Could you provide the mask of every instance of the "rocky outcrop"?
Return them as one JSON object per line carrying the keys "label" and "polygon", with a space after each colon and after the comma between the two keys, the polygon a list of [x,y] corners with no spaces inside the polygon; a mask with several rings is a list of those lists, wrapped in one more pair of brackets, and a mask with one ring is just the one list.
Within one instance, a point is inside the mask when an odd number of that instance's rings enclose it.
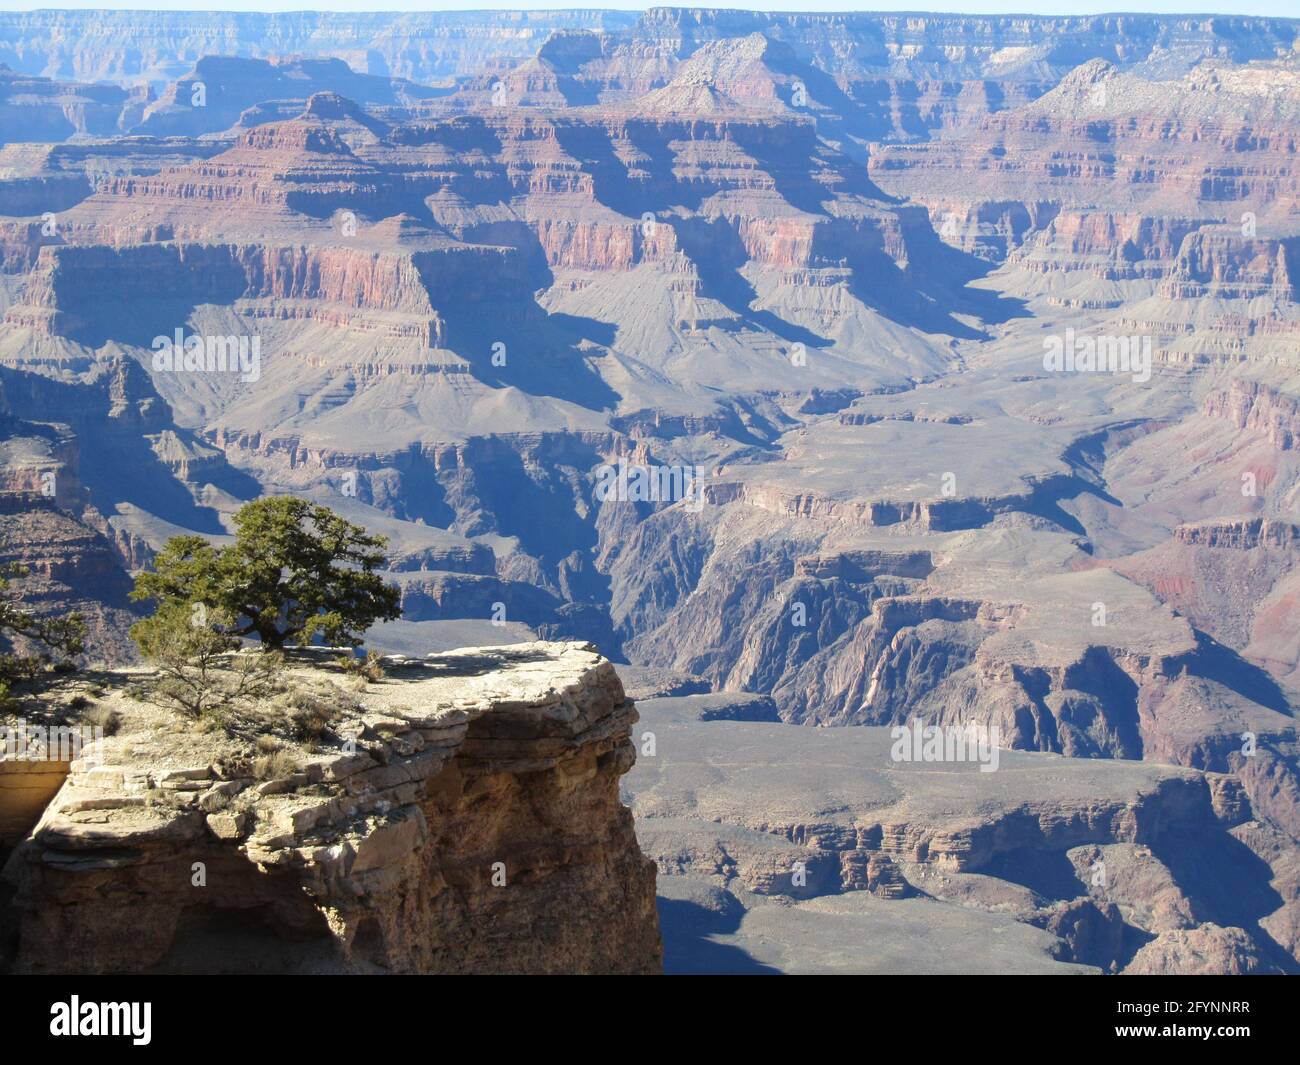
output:
{"label": "rocky outcrop", "polygon": [[1252,430],[1263,434],[1273,446],[1281,450],[1294,450],[1300,443],[1300,400],[1263,382],[1239,378],[1232,381],[1228,389],[1211,393],[1205,400],[1205,414],[1210,417],[1224,419],[1242,429]]}
{"label": "rocky outcrop", "polygon": [[1145,975],[1175,973],[1186,975],[1246,975],[1259,973],[1263,967],[1259,951],[1240,929],[1225,929],[1212,924],[1205,924],[1193,929],[1165,932],[1140,949],[1124,973],[1132,975]]}
{"label": "rocky outcrop", "polygon": [[253,59],[220,55],[203,56],[194,67],[147,106],[133,132],[152,136],[185,135],[193,136],[225,130],[237,123],[245,110],[268,101],[290,101],[298,104],[295,114],[310,96],[324,92],[339,94],[361,104],[386,105],[408,105],[440,95],[439,91],[401,78],[380,77],[354,71],[347,63],[338,57]]}
{"label": "rocky outcrop", "polygon": [[[1282,943],[1293,906],[1285,847],[1252,809],[1240,778],[1124,761],[1073,759],[1003,750],[991,777],[997,786],[981,790],[981,769],[971,757],[926,765],[900,757],[891,730],[868,726],[846,730],[807,729],[717,715],[722,695],[651,699],[642,705],[643,756],[628,780],[642,846],[660,865],[660,895],[679,899],[680,884],[707,881],[738,910],[757,913],[769,898],[788,904],[869,895],[883,902],[872,920],[844,933],[863,962],[881,951],[893,906],[920,908],[941,921],[943,903],[1003,914],[1052,933],[1055,958],[1111,972],[1292,971],[1299,962]],[[665,929],[670,952],[691,949],[686,928],[670,922]],[[793,947],[807,931],[782,932],[777,924],[768,933]],[[1237,836],[1255,841],[1261,860],[1245,857]],[[739,750],[749,752],[743,766],[727,756]],[[707,791],[696,784],[703,772],[711,781]]]}
{"label": "rocky outcrop", "polygon": [[1174,540],[1180,544],[1240,551],[1249,551],[1265,548],[1300,551],[1300,526],[1285,522],[1257,518],[1232,521],[1211,521],[1181,525],[1175,530]]}
{"label": "rocky outcrop", "polygon": [[115,85],[74,84],[41,77],[22,76],[0,62],[0,143],[61,141],[75,136],[106,137],[118,134],[144,106],[144,100],[140,95]]}
{"label": "rocky outcrop", "polygon": [[1295,602],[1296,565],[1300,558],[1300,527],[1286,520],[1260,518],[1210,519],[1178,525],[1167,543],[1110,563],[1116,570],[1141,583],[1211,636],[1285,679],[1297,668],[1288,619]]}
{"label": "rocky outcrop", "polygon": [[317,743],[283,754],[270,772],[252,770],[248,746],[210,732],[207,741],[149,738],[157,711],[124,703],[121,732],[72,765],[69,778],[7,866],[18,927],[17,971],[344,971],[430,973],[658,972],[661,952],[654,906],[654,869],[639,852],[617,782],[635,760],[628,733],[637,716],[612,667],[589,648],[575,644],[524,644],[386,662],[390,675],[349,700],[336,685],[321,686],[323,667],[298,662],[291,670],[299,699],[342,699],[341,712]]}
{"label": "rocky outcrop", "polygon": [[1188,234],[1178,249],[1177,258],[1161,292],[1172,299],[1193,299],[1211,296],[1223,299],[1251,299],[1263,297],[1287,300],[1294,299],[1297,291],[1296,271],[1300,266],[1300,240],[1265,240],[1244,238],[1239,227],[1226,230],[1202,229]]}
{"label": "rocky outcrop", "polygon": [[[465,257],[454,266],[436,262],[442,251],[387,254],[366,249],[246,245],[149,244],[117,249],[74,247],[45,249],[28,288],[28,306],[45,309],[50,330],[76,333],[104,317],[107,309],[147,292],[178,300],[223,292],[228,299],[259,300],[247,309],[252,318],[299,319],[408,339],[427,349],[446,346],[445,322],[431,302],[431,293],[446,306],[447,302],[488,286],[509,288],[512,274],[508,257],[495,249],[464,249]],[[448,276],[456,276],[455,286],[444,283]],[[452,295],[462,285],[462,295]]]}

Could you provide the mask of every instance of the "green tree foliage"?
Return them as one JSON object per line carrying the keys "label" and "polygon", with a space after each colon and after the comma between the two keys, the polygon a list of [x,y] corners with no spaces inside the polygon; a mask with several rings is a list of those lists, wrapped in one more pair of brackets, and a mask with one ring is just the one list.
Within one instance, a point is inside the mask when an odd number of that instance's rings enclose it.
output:
{"label": "green tree foliage", "polygon": [[306,645],[318,636],[331,645],[360,645],[366,629],[376,621],[396,619],[400,614],[400,589],[385,583],[376,570],[385,564],[386,538],[374,536],[324,506],[293,497],[267,497],[246,504],[234,517],[235,541],[227,547],[215,547],[199,536],[173,537],[155,559],[153,571],[138,575],[131,598],[156,602],[157,614],[132,628],[138,643],[152,640],[155,647],[174,637],[167,633],[187,611],[192,620],[204,611],[209,617],[200,623],[227,637],[256,636],[266,648],[277,649],[293,644]]}
{"label": "green tree foliage", "polygon": [[16,564],[0,564],[0,638],[11,645],[15,636],[46,646],[49,650],[35,655],[22,655],[11,652],[0,653],[0,697],[6,695],[13,680],[32,676],[50,663],[52,651],[68,657],[78,655],[83,649],[86,630],[83,619],[76,613],[61,617],[39,617],[22,605],[20,598],[11,588],[9,581],[25,577],[29,570]]}

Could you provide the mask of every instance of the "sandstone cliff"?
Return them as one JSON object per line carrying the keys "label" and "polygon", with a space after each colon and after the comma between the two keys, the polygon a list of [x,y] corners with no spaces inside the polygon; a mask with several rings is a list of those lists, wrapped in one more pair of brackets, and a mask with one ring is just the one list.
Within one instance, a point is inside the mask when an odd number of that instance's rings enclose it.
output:
{"label": "sandstone cliff", "polygon": [[12,966],[19,972],[201,972],[646,973],[660,970],[661,950],[654,904],[654,868],[638,851],[630,812],[619,802],[618,781],[635,760],[628,733],[637,714],[609,663],[579,644],[530,644],[458,651],[417,660],[388,659],[388,676],[351,696],[327,659],[292,663],[285,712],[324,715],[332,722],[310,741],[285,745],[267,768],[269,744],[182,724],[145,703],[132,703],[111,686],[132,677],[100,677],[99,706],[121,712],[120,729],[93,756],[83,753],[37,824],[16,845],[4,872],[13,886],[17,944]]}

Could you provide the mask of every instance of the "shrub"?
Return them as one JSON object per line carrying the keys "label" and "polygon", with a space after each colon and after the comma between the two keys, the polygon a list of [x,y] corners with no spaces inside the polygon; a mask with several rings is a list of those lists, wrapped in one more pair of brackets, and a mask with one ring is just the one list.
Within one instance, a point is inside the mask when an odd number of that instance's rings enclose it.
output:
{"label": "shrub", "polygon": [[198,615],[188,604],[168,604],[152,617],[135,624],[130,633],[162,678],[148,690],[147,700],[197,720],[245,700],[263,697],[274,690],[284,667],[279,653],[235,654],[239,641],[208,622],[220,625],[230,617],[222,613]]}
{"label": "shrub", "polygon": [[384,678],[385,671],[379,654],[371,650],[363,659],[348,655],[341,656],[335,660],[338,665],[352,675],[357,676],[368,682],[376,682]]}
{"label": "shrub", "polygon": [[108,707],[100,706],[90,706],[82,716],[82,720],[86,723],[101,730],[104,736],[114,736],[120,728],[121,722],[120,715],[114,710]]}
{"label": "shrub", "polygon": [[324,735],[331,725],[343,716],[343,708],[322,698],[302,692],[295,692],[287,712],[292,737],[302,742],[317,741]]}
{"label": "shrub", "polygon": [[252,771],[255,778],[261,780],[277,779],[293,775],[301,769],[301,762],[290,752],[282,748],[271,753],[265,754],[255,759],[252,764]]}

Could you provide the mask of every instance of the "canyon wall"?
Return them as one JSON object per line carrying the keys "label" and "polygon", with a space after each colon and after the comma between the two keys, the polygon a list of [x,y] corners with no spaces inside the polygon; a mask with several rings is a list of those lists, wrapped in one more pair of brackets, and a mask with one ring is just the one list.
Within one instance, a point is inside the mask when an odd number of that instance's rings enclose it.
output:
{"label": "canyon wall", "polygon": [[866,14],[799,14],[700,9],[651,8],[642,15],[615,11],[404,13],[231,13],[34,11],[6,13],[0,23],[0,59],[22,73],[69,76],[82,80],[172,79],[203,55],[257,56],[294,54],[339,57],[359,70],[424,80],[475,72],[489,59],[533,56],[552,32],[581,30],[663,43],[686,55],[702,42],[757,32],[792,43],[815,58],[869,68],[900,67],[982,78],[1009,68],[1075,65],[1095,56],[1116,60],[1157,59],[1175,63],[1208,54],[1222,54],[1240,62],[1290,49],[1296,35],[1296,20],[1237,16],[1112,15],[1059,17]]}

